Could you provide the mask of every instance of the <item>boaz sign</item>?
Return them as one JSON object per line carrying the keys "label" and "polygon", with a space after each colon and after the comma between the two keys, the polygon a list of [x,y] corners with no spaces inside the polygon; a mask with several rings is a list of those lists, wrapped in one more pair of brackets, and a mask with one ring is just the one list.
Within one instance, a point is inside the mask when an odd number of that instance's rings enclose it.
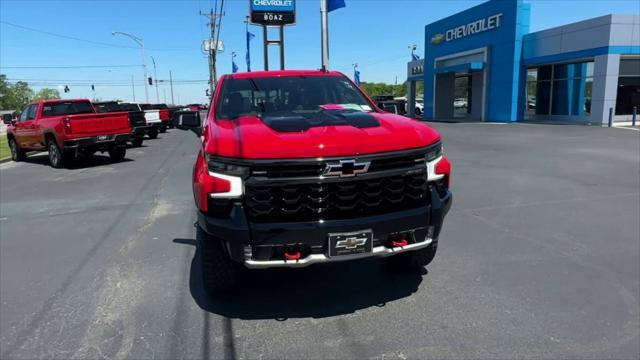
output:
{"label": "boaz sign", "polygon": [[249,0],[250,5],[251,23],[270,26],[280,26],[295,23],[295,0]]}

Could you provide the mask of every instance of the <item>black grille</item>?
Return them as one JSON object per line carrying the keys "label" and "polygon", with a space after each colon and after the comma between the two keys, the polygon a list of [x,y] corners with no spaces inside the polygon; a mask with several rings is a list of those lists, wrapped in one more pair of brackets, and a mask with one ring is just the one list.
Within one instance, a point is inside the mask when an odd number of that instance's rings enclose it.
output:
{"label": "black grille", "polygon": [[[335,160],[318,160],[317,162],[287,163],[280,164],[276,163],[258,165],[252,166],[252,174],[255,176],[273,179],[311,177],[316,177],[322,175],[327,163]],[[426,149],[412,154],[401,154],[380,158],[372,159],[368,173],[383,171],[409,169],[417,166],[421,163],[424,167]],[[366,156],[360,157],[350,158],[356,160],[368,160]]]}
{"label": "black grille", "polygon": [[247,184],[245,201],[250,220],[256,222],[291,222],[345,219],[377,215],[424,206],[429,204],[427,176],[425,171],[404,175],[398,175],[378,178],[341,180],[332,182],[311,181],[304,184],[269,185]]}

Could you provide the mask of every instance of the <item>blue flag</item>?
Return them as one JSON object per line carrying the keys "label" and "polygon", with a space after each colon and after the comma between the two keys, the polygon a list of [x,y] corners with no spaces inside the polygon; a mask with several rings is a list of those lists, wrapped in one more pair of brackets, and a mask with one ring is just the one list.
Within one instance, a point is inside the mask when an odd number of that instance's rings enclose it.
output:
{"label": "blue flag", "polygon": [[415,61],[420,60],[420,57],[414,53],[412,51],[412,60]]}
{"label": "blue flag", "polygon": [[356,70],[354,70],[354,82],[358,85],[360,85],[361,81],[360,80],[360,71]]}
{"label": "blue flag", "polygon": [[326,0],[327,2],[327,11],[330,12],[336,10],[340,8],[346,7],[345,0]]}
{"label": "blue flag", "polygon": [[239,69],[234,60],[232,58],[232,73],[234,73],[238,72]]}
{"label": "blue flag", "polygon": [[246,37],[246,48],[247,46],[246,56],[247,72],[251,72],[251,68],[250,51],[250,42],[255,36],[254,34],[248,31],[247,30]]}

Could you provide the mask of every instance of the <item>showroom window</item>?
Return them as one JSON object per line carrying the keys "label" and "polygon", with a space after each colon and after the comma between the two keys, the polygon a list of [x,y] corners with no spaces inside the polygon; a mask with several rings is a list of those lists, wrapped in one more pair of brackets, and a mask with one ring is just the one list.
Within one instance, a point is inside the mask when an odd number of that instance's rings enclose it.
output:
{"label": "showroom window", "polygon": [[619,74],[615,115],[631,115],[633,111],[634,106],[638,107],[638,111],[640,112],[640,58],[622,58],[620,62]]}
{"label": "showroom window", "polygon": [[530,117],[538,115],[589,116],[591,108],[591,96],[593,80],[593,62],[582,62],[578,63],[568,63],[549,65],[544,65],[527,69],[526,104],[526,114]]}

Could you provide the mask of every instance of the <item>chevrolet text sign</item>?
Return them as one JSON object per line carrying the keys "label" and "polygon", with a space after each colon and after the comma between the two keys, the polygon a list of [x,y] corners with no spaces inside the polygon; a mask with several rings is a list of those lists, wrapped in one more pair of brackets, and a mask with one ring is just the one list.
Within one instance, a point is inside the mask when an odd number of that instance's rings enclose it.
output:
{"label": "chevrolet text sign", "polygon": [[432,38],[432,43],[438,45],[444,38],[447,42],[464,38],[468,36],[495,29],[500,27],[503,14],[499,13],[488,17],[480,19],[458,27],[447,30],[445,36],[438,34]]}
{"label": "chevrolet text sign", "polygon": [[280,26],[295,23],[295,0],[249,0],[250,5],[251,23],[269,26]]}
{"label": "chevrolet text sign", "polygon": [[295,5],[294,0],[251,0],[251,10],[261,12],[291,12],[295,11]]}

